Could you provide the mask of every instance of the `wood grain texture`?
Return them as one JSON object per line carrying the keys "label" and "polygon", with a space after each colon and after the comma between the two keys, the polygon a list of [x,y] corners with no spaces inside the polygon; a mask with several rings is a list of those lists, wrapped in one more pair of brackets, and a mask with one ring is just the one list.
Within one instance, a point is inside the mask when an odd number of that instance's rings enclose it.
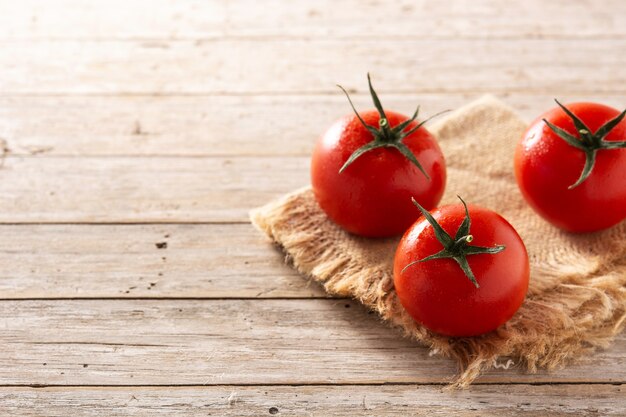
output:
{"label": "wood grain texture", "polygon": [[16,223],[29,222],[122,222],[247,222],[249,210],[291,190],[307,185],[309,181],[309,158],[260,157],[248,158],[203,157],[193,158],[126,158],[66,157],[52,158],[30,157],[7,157],[0,172],[0,222]]}
{"label": "wood grain texture", "polygon": [[[566,94],[618,94],[623,96],[626,91],[626,53],[626,39],[595,41],[583,39],[575,42],[564,40],[458,40],[451,42],[444,40],[397,40],[392,47],[385,40],[219,40],[206,41],[2,41],[0,88],[2,95],[89,94],[236,94],[247,95],[267,93],[295,94],[312,93],[336,93],[335,83],[339,82],[347,88],[366,91],[365,73],[372,72],[377,88],[390,92],[449,93],[511,92],[540,93],[560,96]],[[393,62],[393,72],[388,69]]]}
{"label": "wood grain texture", "polygon": [[0,38],[13,39],[87,38],[93,39],[255,37],[408,38],[435,38],[454,39],[490,37],[525,38],[606,38],[626,36],[626,8],[620,0],[601,1],[596,8],[590,1],[551,0],[542,2],[539,7],[535,1],[504,3],[496,0],[474,0],[469,4],[463,0],[441,2],[406,0],[394,2],[349,0],[345,1],[318,0],[313,3],[305,0],[289,1],[272,0],[263,2],[263,8],[272,13],[261,13],[255,0],[233,1],[194,1],[154,0],[149,3],[134,1],[108,0],[105,7],[94,1],[63,0],[63,13],[59,13],[59,2],[33,0],[5,3],[0,19]]}
{"label": "wood grain texture", "polygon": [[323,297],[327,296],[319,285],[307,281],[284,263],[283,255],[249,224],[221,225],[86,225],[82,226],[44,225],[0,226],[0,298],[94,298],[139,297],[230,298]]}
{"label": "wood grain texture", "polygon": [[[3,330],[3,350],[0,356],[0,385],[145,385],[296,384],[440,383],[451,380],[456,371],[452,361],[435,356],[429,357],[427,350],[382,324],[357,303],[344,300],[313,299],[309,300],[119,300],[9,301],[0,302],[0,325]],[[626,336],[620,335],[611,348],[594,355],[592,360],[553,373],[543,372],[532,375],[513,369],[495,369],[482,376],[478,382],[503,383],[515,382],[624,383]]]}
{"label": "wood grain texture", "polygon": [[[170,96],[162,97],[120,96],[0,97],[0,137],[11,155],[102,156],[309,156],[317,137],[337,118],[351,111],[346,99],[338,89],[334,94],[326,95],[284,96]],[[404,95],[389,94],[383,88],[379,92],[386,107],[410,115],[417,104],[421,105],[423,118],[447,109],[454,109],[480,97],[476,94],[428,94],[408,93]],[[553,96],[529,94],[507,94],[498,96],[529,122],[554,105]],[[557,97],[564,102],[590,100],[621,108],[626,105],[623,95],[565,95]],[[352,97],[358,109],[372,108],[371,97],[360,94]]]}
{"label": "wood grain texture", "polygon": [[454,393],[446,392],[435,386],[347,386],[261,386],[243,387],[239,386],[99,388],[0,388],[0,413],[9,415],[61,417],[126,416],[239,416],[318,416],[322,417],[341,416],[431,416],[448,417],[452,415],[463,417],[517,417],[574,416],[578,417],[623,416],[626,409],[626,396],[622,385],[558,385],[550,386],[542,385],[474,386],[466,391]]}
{"label": "wood grain texture", "polygon": [[[506,3],[495,0],[409,1],[282,1],[160,0],[142,1],[25,0],[2,2],[0,16],[0,217],[0,307],[0,415],[51,416],[269,415],[584,416],[625,415],[626,335],[620,335],[610,349],[558,372],[527,375],[514,369],[494,369],[467,391],[449,393],[440,389],[456,373],[453,364],[398,336],[355,302],[330,298],[283,264],[282,256],[246,223],[248,209],[308,183],[308,157],[315,138],[336,118],[349,110],[335,83],[349,88],[359,108],[372,107],[366,93],[365,73],[370,70],[385,105],[409,114],[420,101],[425,115],[464,104],[486,92],[498,94],[529,120],[552,105],[553,96],[565,101],[591,99],[624,108],[626,92],[626,3],[622,1],[553,0]],[[52,222],[89,224],[18,224]]]}

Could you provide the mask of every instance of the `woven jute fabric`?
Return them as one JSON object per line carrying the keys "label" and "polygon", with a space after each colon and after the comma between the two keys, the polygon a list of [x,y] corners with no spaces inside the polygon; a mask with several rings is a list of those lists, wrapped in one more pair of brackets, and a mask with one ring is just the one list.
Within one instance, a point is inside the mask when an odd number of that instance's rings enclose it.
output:
{"label": "woven jute fabric", "polygon": [[[516,229],[526,244],[531,266],[529,291],[523,304],[512,319],[495,331],[479,337],[451,338],[432,333],[414,321],[400,304],[393,286],[392,260],[399,237],[385,240],[362,238],[349,234],[328,219],[317,203],[309,187],[294,192],[251,212],[252,222],[284,250],[293,266],[305,276],[322,284],[327,292],[334,295],[352,297],[378,313],[387,323],[402,330],[403,334],[430,348],[432,353],[455,359],[460,367],[452,386],[465,387],[484,371],[504,361],[533,373],[539,368],[553,369],[590,354],[599,347],[606,347],[623,326],[626,318],[626,221],[604,232],[576,235],[561,231],[541,219],[524,201],[516,185],[513,170],[514,147],[527,125],[508,107],[489,95],[454,112],[429,130],[437,137],[446,158],[448,173],[446,192],[441,204],[457,203],[457,193],[470,203],[486,207],[502,214]],[[576,207],[563,207],[563,210],[576,210]]]}

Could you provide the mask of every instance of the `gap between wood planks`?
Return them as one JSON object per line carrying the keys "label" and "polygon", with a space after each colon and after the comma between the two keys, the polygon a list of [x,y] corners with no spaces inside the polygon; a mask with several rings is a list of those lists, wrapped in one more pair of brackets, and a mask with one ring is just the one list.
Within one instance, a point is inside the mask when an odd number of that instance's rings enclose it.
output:
{"label": "gap between wood planks", "polygon": [[[140,384],[136,385],[126,384],[0,384],[0,388],[31,388],[35,389],[58,388],[159,388],[163,387],[172,388],[193,388],[216,387],[334,387],[348,387],[352,386],[359,387],[415,386],[426,387],[446,387],[450,383],[441,381],[443,382],[389,382],[375,383],[367,382],[361,383],[357,382],[317,383],[230,383],[184,384]],[[506,382],[479,381],[473,382],[471,386],[500,386],[504,385],[511,386],[582,386],[590,385],[619,386],[626,385],[626,380],[617,382],[595,381],[581,382],[573,381],[558,381],[550,382],[546,381],[530,382],[504,381]]]}
{"label": "gap between wood planks", "polygon": [[[349,41],[410,41],[414,40],[433,41],[458,41],[459,39],[471,41],[488,41],[494,39],[494,35],[466,35],[461,38],[452,36],[435,36],[431,33],[426,35],[385,35],[381,36],[357,35],[312,36],[302,35],[222,35],[176,36],[169,37],[165,36],[144,37],[138,36],[119,37],[61,36],[48,36],[43,38],[35,37],[0,37],[0,43],[7,42],[24,43],[41,42],[83,42],[87,43],[124,42],[154,42],[154,44],[172,42],[206,42],[233,41],[259,42],[294,41],[305,41],[318,40],[344,42]],[[618,41],[626,39],[626,35],[598,34],[583,36],[551,34],[549,35],[528,35],[524,36],[514,35],[497,36],[497,40],[512,41],[562,41],[566,42],[591,41]]]}
{"label": "gap between wood planks", "polygon": [[134,221],[122,222],[110,221],[112,222],[102,221],[95,222],[87,221],[83,222],[79,221],[36,221],[4,222],[0,221],[0,226],[31,226],[62,225],[66,225],[70,226],[74,225],[81,226],[112,226],[157,225],[163,226],[172,225],[196,225],[200,226],[207,225],[242,225],[251,224],[251,222],[247,220],[236,221],[222,221],[218,220],[214,221],[187,221],[183,220],[177,221],[163,220],[165,221]]}
{"label": "gap between wood planks", "polygon": [[330,295],[326,296],[296,296],[292,297],[280,296],[258,297],[250,296],[233,296],[229,297],[219,296],[164,296],[136,296],[130,297],[108,296],[80,296],[76,297],[72,296],[46,297],[4,298],[0,298],[0,302],[21,302],[44,301],[84,301],[88,300],[127,301],[218,301],[274,301],[278,300],[287,301],[299,300],[306,301],[319,300],[338,301],[355,301],[351,298],[335,296]]}
{"label": "gap between wood planks", "polygon": [[[253,98],[260,97],[320,97],[337,96],[337,92],[331,89],[312,92],[308,91],[284,91],[258,90],[250,92],[228,91],[174,92],[136,92],[132,91],[98,92],[0,92],[0,98],[52,98],[57,97],[66,98],[79,97],[90,98],[173,98],[234,97],[249,97]],[[458,88],[453,91],[447,90],[432,89],[425,87],[420,87],[413,90],[385,89],[385,94],[403,97],[417,96],[421,94],[429,94],[443,96],[456,94],[480,96],[486,94],[493,94],[497,95],[508,94],[524,95],[530,96],[544,95],[548,92],[540,91],[534,91],[523,88],[510,87],[504,92],[487,89],[465,88]],[[599,95],[597,92],[582,90],[569,90],[560,88],[557,95]],[[624,96],[625,91],[615,89],[610,91],[601,91],[601,96],[620,98]],[[351,97],[371,97],[365,90],[358,88],[352,88],[348,90]]]}

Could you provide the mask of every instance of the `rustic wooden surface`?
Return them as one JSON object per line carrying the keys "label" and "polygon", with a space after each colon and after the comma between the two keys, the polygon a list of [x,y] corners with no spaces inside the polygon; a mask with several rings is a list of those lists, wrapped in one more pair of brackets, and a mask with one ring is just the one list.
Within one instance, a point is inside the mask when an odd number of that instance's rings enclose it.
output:
{"label": "rustic wooden surface", "polygon": [[2,415],[52,416],[263,415],[460,415],[465,416],[626,415],[626,336],[620,335],[611,347],[566,369],[529,375],[517,369],[496,369],[482,376],[468,391],[450,393],[442,388],[455,372],[454,364],[402,338],[353,301],[332,298],[285,266],[282,256],[247,221],[247,210],[308,182],[308,155],[317,136],[334,118],[350,110],[334,84],[340,83],[352,91],[358,108],[370,107],[365,88],[365,71],[371,71],[385,105],[409,113],[419,101],[426,115],[459,106],[488,92],[514,106],[527,121],[551,105],[553,96],[567,100],[592,99],[622,108],[626,103],[626,3],[622,1],[531,1],[512,3],[493,0],[439,2],[327,1],[155,1],[1,0],[0,5],[0,229],[0,409]]}

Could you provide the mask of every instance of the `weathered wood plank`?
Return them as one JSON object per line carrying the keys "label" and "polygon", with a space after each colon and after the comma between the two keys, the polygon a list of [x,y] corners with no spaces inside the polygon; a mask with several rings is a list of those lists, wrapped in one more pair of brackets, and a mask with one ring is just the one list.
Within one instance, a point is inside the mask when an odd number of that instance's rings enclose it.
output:
{"label": "weathered wood plank", "polygon": [[[309,156],[316,139],[334,120],[350,111],[347,101],[338,89],[333,95],[286,96],[183,96],[149,97],[138,96],[94,97],[72,96],[34,97],[0,97],[0,137],[12,155],[43,154],[47,155],[134,156],[225,156],[288,155]],[[411,115],[417,103],[421,104],[424,118],[446,109],[457,108],[477,98],[477,94],[419,94],[393,95],[381,90],[381,97],[386,107]],[[518,111],[528,122],[553,105],[552,95],[510,94],[499,97]],[[621,108],[626,104],[623,96],[582,95],[578,96],[565,95],[557,97],[565,102],[590,100]],[[372,108],[371,98],[362,94],[352,97],[358,109]]]}
{"label": "weathered wood plank", "polygon": [[229,40],[205,41],[19,41],[0,41],[1,52],[0,57],[0,90],[3,95],[20,94],[183,94],[336,93],[335,83],[339,82],[346,87],[366,91],[365,74],[371,72],[379,89],[390,92],[441,93],[518,92],[552,94],[624,94],[626,90],[626,53],[626,39],[597,41],[584,39],[574,42],[563,40],[459,40],[452,42],[441,40],[397,40],[391,49],[388,41],[380,40]]}
{"label": "weathered wood plank", "polygon": [[309,183],[309,158],[298,157],[228,158],[221,157],[195,158],[131,158],[7,157],[0,172],[0,222],[16,223],[29,222],[235,222],[248,221],[248,211],[284,193]]}
{"label": "weathered wood plank", "polygon": [[138,297],[234,298],[241,297],[321,297],[326,296],[320,286],[305,280],[283,262],[283,255],[249,224],[217,225],[85,225],[79,226],[57,225],[40,225],[0,226],[0,298],[58,298],[89,297],[93,298]]}
{"label": "weathered wood plank", "polygon": [[[453,362],[437,357],[429,357],[427,351],[378,322],[375,315],[367,313],[358,303],[342,300],[312,299],[306,300],[117,300],[9,301],[0,302],[0,321],[3,349],[0,358],[0,385],[156,385],[284,384],[419,383],[440,383],[449,380],[456,371]],[[514,370],[496,370],[483,376],[478,382],[584,382],[625,383],[626,336],[621,334],[610,349],[596,354],[588,361],[551,374],[543,372],[530,376]]]}
{"label": "weathered wood plank", "polygon": [[210,386],[206,387],[68,388],[0,388],[0,412],[7,415],[63,417],[115,416],[205,416],[209,415],[232,416],[259,416],[276,414],[282,416],[369,416],[373,415],[396,416],[437,416],[482,417],[486,415],[495,417],[596,416],[623,416],[626,409],[624,386],[606,385],[516,385],[500,386],[478,385],[461,392],[444,392],[440,387],[411,385],[401,386],[347,386]]}
{"label": "weathered wood plank", "polygon": [[57,2],[33,0],[5,3],[0,19],[0,38],[11,39],[87,38],[92,39],[156,38],[259,37],[337,37],[400,38],[404,37],[425,38],[527,37],[536,38],[606,38],[626,35],[626,10],[623,2],[616,0],[598,2],[555,0],[539,3],[531,1],[512,3],[503,3],[496,0],[473,0],[470,7],[462,0],[435,2],[425,0],[396,2],[391,5],[385,2],[352,0],[344,1],[318,0],[313,4],[305,0],[284,2],[279,0],[265,1],[261,11],[253,0],[224,2],[219,0],[178,2],[173,0],[137,1],[110,0],[105,3],[74,0],[65,0],[61,8]]}

